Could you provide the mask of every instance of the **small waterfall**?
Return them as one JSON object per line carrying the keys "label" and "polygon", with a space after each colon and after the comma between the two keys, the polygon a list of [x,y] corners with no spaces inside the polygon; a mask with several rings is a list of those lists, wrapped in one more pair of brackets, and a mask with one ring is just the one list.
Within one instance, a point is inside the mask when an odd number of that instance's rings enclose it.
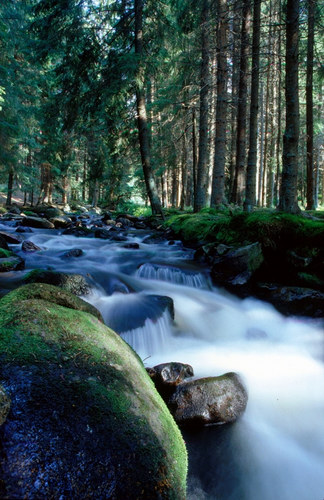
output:
{"label": "small waterfall", "polygon": [[168,351],[172,342],[172,320],[168,311],[166,311],[160,318],[154,321],[148,318],[142,327],[127,331],[122,333],[121,336],[138,354],[142,359],[144,361],[149,358],[158,353],[163,355],[163,351]]}
{"label": "small waterfall", "polygon": [[190,287],[198,288],[202,289],[206,289],[208,285],[206,278],[202,273],[196,272],[187,272],[175,267],[163,266],[155,264],[146,263],[141,265],[136,274],[139,278],[151,280],[157,280],[170,282],[174,284],[183,285]]}

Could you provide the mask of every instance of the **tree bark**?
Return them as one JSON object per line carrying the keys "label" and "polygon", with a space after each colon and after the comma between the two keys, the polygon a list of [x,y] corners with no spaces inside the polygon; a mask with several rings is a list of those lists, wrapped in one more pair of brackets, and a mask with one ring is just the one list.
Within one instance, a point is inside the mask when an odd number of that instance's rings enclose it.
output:
{"label": "tree bark", "polygon": [[197,212],[201,210],[205,205],[206,199],[207,175],[208,161],[208,115],[209,79],[209,41],[208,26],[209,0],[202,0],[201,25],[201,52],[202,56],[200,82],[200,108],[199,131],[199,152],[197,170],[197,181],[196,196],[194,202],[194,211]]}
{"label": "tree bark", "polygon": [[13,168],[10,168],[8,176],[7,193],[6,205],[11,205],[12,201],[13,188],[14,178],[14,172]]}
{"label": "tree bark", "polygon": [[247,165],[246,188],[246,193],[244,205],[244,211],[251,212],[256,204],[256,185],[257,163],[257,142],[258,120],[259,98],[259,84],[260,62],[260,26],[261,0],[254,0],[253,21],[252,61],[251,90],[250,119],[249,142],[249,148]]}
{"label": "tree bark", "polygon": [[313,121],[313,76],[314,54],[314,6],[315,0],[308,0],[308,31],[307,54],[307,64],[306,87],[306,122],[307,148],[306,166],[307,164],[307,201],[306,210],[313,210],[315,206],[314,186],[315,182],[314,169],[314,156],[313,151],[314,141],[313,136],[314,132]]}
{"label": "tree bark", "polygon": [[136,79],[136,92],[137,118],[139,139],[141,159],[144,176],[147,192],[149,199],[153,215],[160,215],[164,218],[163,212],[154,177],[151,162],[149,133],[148,128],[146,106],[144,90],[144,77],[143,54],[143,0],[134,0],[135,12],[135,53],[138,59],[138,65]]}
{"label": "tree bark", "polygon": [[217,37],[217,90],[216,113],[215,148],[214,156],[213,175],[211,199],[211,206],[214,207],[220,206],[224,201],[225,173],[226,149],[226,135],[227,113],[227,80],[228,76],[227,67],[227,44],[228,22],[227,0],[217,0],[217,12],[218,16]]}
{"label": "tree bark", "polygon": [[236,159],[234,186],[235,200],[237,204],[241,205],[243,201],[245,186],[245,170],[246,148],[246,132],[247,110],[247,95],[248,73],[249,32],[250,31],[251,11],[251,7],[250,0],[244,0],[243,5],[241,36],[240,74],[239,85],[238,107],[237,126]]}
{"label": "tree bark", "polygon": [[299,53],[299,45],[298,41],[299,33],[299,0],[287,0],[286,25],[286,64],[285,85],[286,107],[286,119],[285,130],[283,138],[283,166],[279,208],[282,211],[290,213],[299,213],[297,198],[298,159],[299,119],[298,71]]}

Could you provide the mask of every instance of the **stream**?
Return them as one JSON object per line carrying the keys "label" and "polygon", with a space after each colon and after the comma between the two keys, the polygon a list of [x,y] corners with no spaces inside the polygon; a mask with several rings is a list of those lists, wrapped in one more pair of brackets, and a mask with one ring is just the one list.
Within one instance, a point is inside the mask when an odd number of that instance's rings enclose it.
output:
{"label": "stream", "polygon": [[[212,285],[207,271],[193,263],[193,250],[184,248],[180,242],[145,243],[148,232],[139,230],[128,230],[126,242],[61,235],[58,230],[33,230],[32,234],[24,232],[23,236],[43,249],[34,253],[23,253],[18,245],[10,246],[26,260],[26,270],[13,273],[4,273],[0,278],[1,288],[9,288],[14,280],[34,268],[47,268],[89,276],[93,284],[92,292],[83,298],[97,307],[101,312],[107,325],[113,327],[136,350],[146,366],[172,361],[192,364],[196,377],[215,376],[231,371],[239,373],[247,387],[249,398],[246,413],[234,425],[210,426],[197,431],[184,431],[189,457],[188,500],[324,500],[324,331],[322,322],[300,317],[285,318],[270,305],[251,298],[241,300]],[[159,302],[151,299],[152,294],[171,297],[174,303],[174,321],[166,309],[162,314]],[[72,258],[62,258],[63,253],[74,248],[83,249],[83,256]],[[13,232],[16,228],[0,224],[0,230]],[[137,243],[139,248],[125,248],[126,243]]]}

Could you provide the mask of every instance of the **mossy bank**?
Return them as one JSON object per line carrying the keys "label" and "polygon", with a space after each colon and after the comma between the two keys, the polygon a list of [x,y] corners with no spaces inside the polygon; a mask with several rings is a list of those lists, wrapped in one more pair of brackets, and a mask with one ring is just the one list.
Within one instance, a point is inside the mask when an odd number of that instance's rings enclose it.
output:
{"label": "mossy bank", "polygon": [[0,357],[1,361],[0,382],[11,400],[11,409],[5,422],[0,428],[1,440],[0,497],[4,499],[18,498],[75,499],[90,498],[99,499],[185,499],[187,464],[186,450],[180,433],[163,401],[157,393],[138,356],[119,336],[109,329],[83,305],[83,301],[51,285],[33,284],[17,289],[0,299]]}

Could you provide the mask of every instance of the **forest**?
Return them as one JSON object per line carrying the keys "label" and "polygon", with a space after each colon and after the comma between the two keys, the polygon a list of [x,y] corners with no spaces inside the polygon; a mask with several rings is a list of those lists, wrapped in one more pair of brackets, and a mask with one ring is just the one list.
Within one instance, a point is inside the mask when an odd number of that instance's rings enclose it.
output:
{"label": "forest", "polygon": [[154,215],[170,207],[199,211],[205,207],[238,206],[249,212],[258,207],[278,208],[285,212],[296,213],[302,209],[312,210],[324,203],[323,130],[323,4],[314,0],[214,0],[163,1],[123,0],[9,0],[0,4],[0,190],[6,195],[5,202],[10,205],[16,192],[21,193],[23,204],[52,203],[85,203],[129,210],[135,205],[150,206]]}

